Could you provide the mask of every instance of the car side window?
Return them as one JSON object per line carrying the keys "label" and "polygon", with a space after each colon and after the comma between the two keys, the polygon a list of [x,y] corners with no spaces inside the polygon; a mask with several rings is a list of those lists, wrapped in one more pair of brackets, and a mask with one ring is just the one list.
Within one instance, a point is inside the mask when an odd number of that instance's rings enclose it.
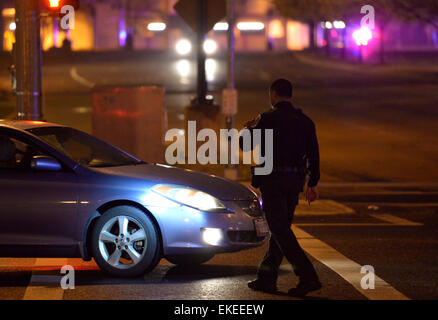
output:
{"label": "car side window", "polygon": [[4,134],[0,134],[0,169],[5,170],[20,170],[24,171],[31,170],[31,161],[33,157],[39,155],[43,154],[35,148],[35,147],[17,139]]}

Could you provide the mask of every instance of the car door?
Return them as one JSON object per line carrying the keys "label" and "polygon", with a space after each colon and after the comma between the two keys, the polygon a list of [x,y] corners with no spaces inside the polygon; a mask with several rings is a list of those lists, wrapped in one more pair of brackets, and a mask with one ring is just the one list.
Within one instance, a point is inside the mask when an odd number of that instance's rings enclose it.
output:
{"label": "car door", "polygon": [[77,216],[77,205],[76,176],[74,171],[65,166],[59,171],[39,171],[32,169],[30,164],[33,156],[39,155],[54,156],[46,153],[23,134],[14,134],[14,130],[0,131],[0,256],[71,256],[78,249],[73,237]]}

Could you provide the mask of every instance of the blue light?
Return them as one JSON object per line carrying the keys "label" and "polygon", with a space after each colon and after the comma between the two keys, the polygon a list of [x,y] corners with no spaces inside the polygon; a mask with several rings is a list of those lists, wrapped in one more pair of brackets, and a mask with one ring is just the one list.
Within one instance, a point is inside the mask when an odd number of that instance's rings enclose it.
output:
{"label": "blue light", "polygon": [[121,47],[125,46],[126,42],[127,35],[127,31],[125,30],[121,30],[119,33],[119,44]]}

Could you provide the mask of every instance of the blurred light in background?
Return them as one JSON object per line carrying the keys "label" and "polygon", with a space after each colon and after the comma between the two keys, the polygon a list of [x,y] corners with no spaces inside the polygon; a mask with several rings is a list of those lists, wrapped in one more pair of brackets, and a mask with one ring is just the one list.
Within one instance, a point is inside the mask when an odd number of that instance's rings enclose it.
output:
{"label": "blurred light in background", "polygon": [[206,54],[210,55],[215,53],[216,52],[218,47],[216,41],[215,41],[211,39],[208,39],[204,41],[203,48]]}
{"label": "blurred light in background", "polygon": [[1,14],[0,19],[3,19],[4,22],[8,28],[3,28],[6,30],[3,30],[3,35],[0,31],[0,34],[2,37],[1,41],[3,42],[3,49],[6,51],[11,51],[15,42],[15,32],[16,26],[14,22],[12,21],[15,17],[15,8],[4,8],[1,10]]}
{"label": "blurred light in background", "polygon": [[118,29],[118,43],[120,48],[124,47],[126,44],[127,32],[126,23],[125,19],[121,18],[119,18]]}
{"label": "blurred light in background", "polygon": [[12,51],[13,47],[13,45],[15,42],[15,35],[13,31],[7,30],[6,30],[3,35],[3,46],[4,50],[8,51]]}
{"label": "blurred light in background", "polygon": [[309,26],[298,21],[288,20],[287,25],[287,35],[286,33],[287,41],[287,48],[290,50],[302,50],[308,47],[310,42],[309,35]]}
{"label": "blurred light in background", "polygon": [[344,21],[334,21],[333,24],[334,28],[339,29],[345,29],[346,27],[346,25]]}
{"label": "blurred light in background", "polygon": [[176,64],[176,68],[178,73],[180,77],[185,78],[187,78],[190,74],[190,70],[191,68],[189,60],[183,59],[184,60],[179,60]]}
{"label": "blurred light in background", "polygon": [[166,24],[162,22],[152,22],[148,24],[147,29],[150,31],[158,32],[166,30]]}
{"label": "blurred light in background", "polygon": [[324,25],[325,28],[328,29],[332,29],[333,27],[333,26],[332,22],[328,21],[326,21]]}
{"label": "blurred light in background", "polygon": [[175,48],[178,54],[181,55],[186,55],[190,53],[192,49],[192,45],[190,41],[186,39],[181,39],[176,43],[176,47]]}
{"label": "blurred light in background", "polygon": [[358,29],[353,32],[353,38],[358,46],[367,46],[369,42],[372,38],[372,33],[369,28],[365,27],[360,27],[362,28]]}
{"label": "blurred light in background", "polygon": [[5,17],[10,18],[14,18],[15,16],[15,8],[6,8],[2,9],[2,16]]}
{"label": "blurred light in background", "polygon": [[259,31],[264,29],[265,27],[265,26],[263,22],[259,22],[255,21],[253,22],[241,22],[237,23],[237,28],[241,31]]}
{"label": "blurred light in background", "polygon": [[330,34],[332,38],[337,38],[338,36],[338,32],[336,30],[332,29],[331,31],[330,29]]}
{"label": "blurred light in background", "polygon": [[272,20],[269,24],[269,36],[273,38],[283,38],[284,36],[284,27],[282,21],[278,19],[274,19],[276,20]]}
{"label": "blurred light in background", "polygon": [[49,7],[52,8],[58,8],[60,4],[60,0],[49,0]]}
{"label": "blurred light in background", "polygon": [[208,81],[214,81],[215,79],[217,67],[217,63],[216,60],[209,58],[211,59],[207,59],[205,65],[206,73],[206,77]]}
{"label": "blurred light in background", "polygon": [[213,30],[218,31],[227,31],[228,29],[228,23],[226,22],[219,22],[215,24]]}
{"label": "blurred light in background", "polygon": [[124,47],[126,43],[127,34],[126,30],[120,30],[119,35],[119,43],[120,47]]}

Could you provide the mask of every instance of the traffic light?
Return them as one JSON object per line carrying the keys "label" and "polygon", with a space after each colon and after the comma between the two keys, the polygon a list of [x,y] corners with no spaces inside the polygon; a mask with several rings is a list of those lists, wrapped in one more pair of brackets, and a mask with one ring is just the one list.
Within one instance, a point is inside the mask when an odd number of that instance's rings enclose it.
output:
{"label": "traffic light", "polygon": [[68,5],[72,6],[75,10],[78,10],[79,8],[80,1],[78,0],[41,0],[41,6],[42,10],[55,15],[61,14],[61,8]]}
{"label": "traffic light", "polygon": [[60,4],[60,0],[48,0],[49,7],[52,8],[56,8],[56,9],[58,8]]}

